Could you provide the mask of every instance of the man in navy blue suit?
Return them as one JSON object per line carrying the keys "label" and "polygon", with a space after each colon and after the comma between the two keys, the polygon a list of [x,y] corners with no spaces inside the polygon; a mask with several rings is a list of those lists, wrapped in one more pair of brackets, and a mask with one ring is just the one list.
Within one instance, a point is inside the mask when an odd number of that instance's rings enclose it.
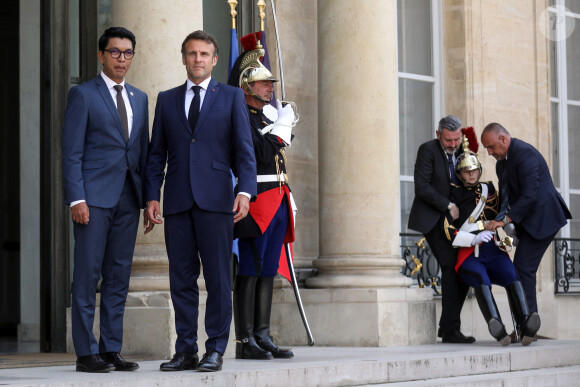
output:
{"label": "man in navy blue suit", "polygon": [[[232,316],[231,281],[230,267],[234,223],[247,216],[250,198],[257,194],[256,165],[247,109],[242,89],[219,83],[210,77],[218,58],[218,46],[214,37],[203,31],[195,31],[186,37],[182,45],[182,62],[186,69],[188,78],[185,84],[158,94],[146,172],[146,232],[162,222],[159,203],[161,186],[165,182],[164,194],[165,240],[169,262],[170,288],[175,314],[176,333],[175,354],[171,361],[160,365],[162,371],[178,371],[192,369],[204,371],[219,371],[222,367],[222,356],[227,346]],[[208,295],[206,305],[205,326],[208,339],[205,344],[206,352],[198,363],[197,329],[199,297],[197,281],[200,273],[200,258]],[[234,195],[230,167],[238,179],[238,194]]]}
{"label": "man in navy blue suit", "polygon": [[[124,82],[124,77],[130,66],[135,52],[135,36],[123,27],[114,27],[106,30],[99,40],[98,58],[104,69],[99,76],[70,90],[65,115],[63,134],[63,171],[66,203],[71,206],[75,240],[72,294],[72,336],[77,356],[76,371],[88,372],[131,371],[140,367],[135,363],[125,361],[120,355],[123,331],[123,318],[140,212],[144,208],[143,183],[149,135],[147,94]],[[92,332],[94,319],[97,285],[101,276],[100,337],[99,343]]]}
{"label": "man in navy blue suit", "polygon": [[543,255],[559,230],[573,217],[563,199],[554,186],[546,161],[536,148],[520,139],[512,138],[507,130],[498,123],[490,123],[484,129],[481,136],[481,142],[491,156],[497,160],[496,171],[499,180],[500,212],[497,219],[488,223],[485,228],[493,231],[510,223],[514,224],[519,242],[513,259],[517,274],[522,284],[529,306],[530,312],[538,312],[536,297],[536,273]]}

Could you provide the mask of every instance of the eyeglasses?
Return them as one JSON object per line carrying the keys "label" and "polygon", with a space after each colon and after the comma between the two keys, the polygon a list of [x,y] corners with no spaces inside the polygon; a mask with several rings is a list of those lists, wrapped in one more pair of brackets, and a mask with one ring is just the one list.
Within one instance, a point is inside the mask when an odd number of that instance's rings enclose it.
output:
{"label": "eyeglasses", "polygon": [[120,58],[121,54],[123,54],[125,59],[127,60],[131,60],[135,54],[133,50],[119,51],[121,50],[115,49],[106,49],[102,50],[105,51],[109,52],[112,58],[116,59]]}

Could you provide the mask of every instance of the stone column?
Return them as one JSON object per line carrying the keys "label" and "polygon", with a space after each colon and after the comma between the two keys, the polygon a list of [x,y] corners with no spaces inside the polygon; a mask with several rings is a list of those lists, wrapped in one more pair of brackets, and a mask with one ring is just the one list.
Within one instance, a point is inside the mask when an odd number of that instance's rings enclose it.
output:
{"label": "stone column", "polygon": [[314,334],[322,345],[386,346],[435,342],[435,309],[430,289],[408,289],[413,281],[399,273],[404,262],[400,259],[399,218],[399,165],[396,46],[396,11],[394,1],[355,2],[348,0],[318,0],[319,146],[320,226],[320,257],[313,262],[320,275],[307,280],[307,287],[317,289],[303,292]]}
{"label": "stone column", "polygon": [[354,2],[348,1],[320,1],[318,10],[319,66],[319,97],[320,229],[320,256],[315,263],[321,274],[308,282],[309,287],[326,288],[395,287],[410,286],[411,280],[399,274],[402,263],[399,254],[399,182],[396,47],[396,15],[393,1]]}

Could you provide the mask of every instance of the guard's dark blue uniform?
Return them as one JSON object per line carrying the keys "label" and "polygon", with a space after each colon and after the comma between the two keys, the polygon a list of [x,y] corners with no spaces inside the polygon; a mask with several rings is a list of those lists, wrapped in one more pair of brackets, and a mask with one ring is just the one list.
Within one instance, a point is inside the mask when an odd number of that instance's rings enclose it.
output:
{"label": "guard's dark blue uniform", "polygon": [[258,177],[262,176],[279,177],[270,181],[258,182],[258,195],[256,201],[251,203],[248,216],[235,225],[234,234],[239,240],[239,262],[238,275],[265,277],[273,277],[277,274],[283,244],[294,241],[293,228],[293,222],[289,197],[290,190],[287,183],[284,149],[285,145],[277,136],[270,134],[261,135],[260,130],[272,123],[269,119],[265,117],[262,110],[248,106],[257,166]]}
{"label": "guard's dark blue uniform", "polygon": [[[475,257],[475,247],[464,247],[459,250],[456,269],[460,277],[465,283],[474,288],[484,285],[491,286],[492,283],[505,287],[517,280],[514,266],[508,254],[495,245],[494,240],[480,244],[478,257]],[[481,185],[486,183],[488,187],[488,195],[484,209],[476,220],[493,220],[497,214],[499,204],[495,188],[491,182],[479,183],[473,187],[460,186],[452,185],[451,200],[459,207],[460,217],[453,222],[455,230],[460,228],[475,208],[480,199],[482,190]],[[449,234],[453,241],[453,228],[452,227]]]}

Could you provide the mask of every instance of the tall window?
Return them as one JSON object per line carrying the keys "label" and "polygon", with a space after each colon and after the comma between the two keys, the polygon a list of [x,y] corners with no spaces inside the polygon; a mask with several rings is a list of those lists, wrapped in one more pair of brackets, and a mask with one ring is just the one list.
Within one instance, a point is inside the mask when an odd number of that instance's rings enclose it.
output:
{"label": "tall window", "polygon": [[[548,24],[550,45],[551,107],[552,159],[552,173],[555,184],[568,204],[573,215],[580,214],[580,157],[577,152],[580,147],[580,69],[578,65],[580,61],[580,5],[577,1],[567,0],[551,0],[548,15]],[[560,236],[566,238],[580,238],[580,221],[577,217],[561,230]]]}
{"label": "tall window", "polygon": [[397,0],[398,61],[399,95],[400,187],[401,215],[400,222],[402,234],[408,232],[407,223],[411,206],[414,196],[414,180],[413,175],[415,159],[419,145],[435,137],[436,123],[441,116],[442,109],[440,64],[441,35],[440,31],[441,9],[440,0]]}

